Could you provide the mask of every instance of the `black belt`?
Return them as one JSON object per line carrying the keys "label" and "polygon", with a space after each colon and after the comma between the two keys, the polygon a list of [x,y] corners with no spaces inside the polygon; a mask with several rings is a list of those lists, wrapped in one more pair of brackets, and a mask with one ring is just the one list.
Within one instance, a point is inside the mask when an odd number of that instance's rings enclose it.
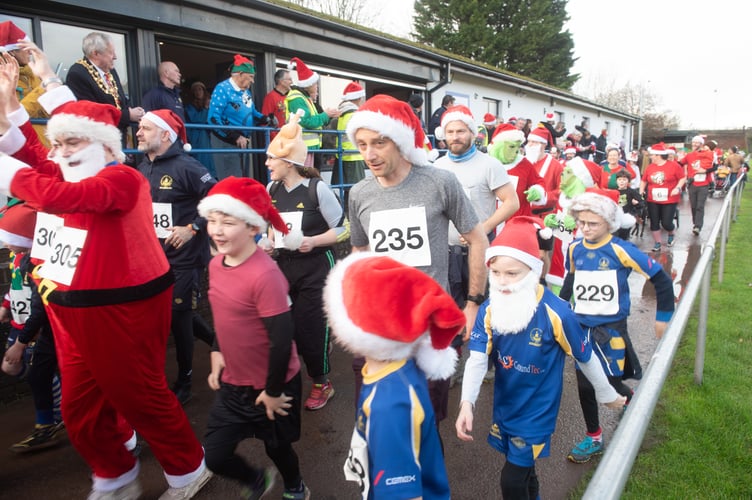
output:
{"label": "black belt", "polygon": [[142,284],[132,286],[110,289],[100,289],[78,290],[58,291],[55,282],[43,279],[39,285],[39,294],[45,302],[68,307],[91,307],[104,306],[138,301],[152,297],[168,289],[175,281],[172,271],[168,269],[166,273],[154,279]]}

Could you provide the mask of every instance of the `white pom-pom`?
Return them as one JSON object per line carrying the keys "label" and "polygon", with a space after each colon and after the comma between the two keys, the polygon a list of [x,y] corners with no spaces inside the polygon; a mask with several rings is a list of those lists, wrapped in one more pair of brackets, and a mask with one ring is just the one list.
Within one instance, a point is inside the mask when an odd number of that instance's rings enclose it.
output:
{"label": "white pom-pom", "polygon": [[451,347],[441,350],[435,350],[431,344],[429,335],[425,335],[418,343],[416,347],[415,356],[416,362],[429,380],[445,380],[455,373],[458,355],[455,349]]}
{"label": "white pom-pom", "polygon": [[435,139],[438,140],[444,140],[445,136],[443,127],[437,127],[434,132]]}
{"label": "white pom-pom", "polygon": [[186,143],[184,144],[183,145],[183,149],[185,152],[189,152],[193,149],[192,148],[191,144],[187,143]]}
{"label": "white pom-pom", "polygon": [[619,219],[620,229],[628,229],[633,227],[636,223],[636,219],[633,215],[621,212]]}
{"label": "white pom-pom", "polygon": [[538,231],[538,235],[539,235],[541,239],[548,240],[552,238],[553,236],[553,232],[551,228],[549,227],[544,227]]}
{"label": "white pom-pom", "polygon": [[291,250],[298,250],[302,244],[303,236],[302,231],[298,230],[293,230],[284,236],[284,245],[286,249]]}

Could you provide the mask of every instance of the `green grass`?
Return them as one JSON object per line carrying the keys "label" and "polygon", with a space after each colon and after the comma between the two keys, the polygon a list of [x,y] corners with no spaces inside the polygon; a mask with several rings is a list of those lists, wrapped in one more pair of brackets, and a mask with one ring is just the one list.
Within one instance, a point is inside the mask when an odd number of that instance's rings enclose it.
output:
{"label": "green grass", "polygon": [[[731,235],[727,246],[725,275],[721,284],[717,282],[717,257],[712,277],[703,385],[696,385],[694,381],[694,365],[697,325],[697,299],[694,314],[690,319],[642,446],[621,499],[752,499],[752,326],[752,208],[752,185],[746,189],[737,221],[731,225]],[[588,477],[575,494],[581,496]]]}

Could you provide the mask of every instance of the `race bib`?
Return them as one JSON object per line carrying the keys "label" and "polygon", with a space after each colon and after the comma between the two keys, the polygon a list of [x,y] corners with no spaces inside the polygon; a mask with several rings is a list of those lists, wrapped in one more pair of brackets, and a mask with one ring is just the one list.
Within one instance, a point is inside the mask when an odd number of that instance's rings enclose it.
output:
{"label": "race bib", "polygon": [[20,289],[16,289],[12,287],[8,291],[10,299],[11,309],[11,314],[13,319],[17,324],[22,325],[25,323],[29,316],[31,305],[31,296],[32,292],[30,286],[24,286]]}
{"label": "race bib", "polygon": [[669,192],[668,188],[652,188],[652,197],[653,201],[667,201]]}
{"label": "race bib", "polygon": [[343,468],[346,480],[358,483],[363,500],[367,499],[369,495],[370,484],[368,450],[367,443],[354,428],[349,453]]}
{"label": "race bib", "polygon": [[41,267],[39,271],[40,276],[61,284],[70,285],[77,267],[87,235],[87,231],[81,229],[62,227],[56,233],[51,251],[49,257]]}
{"label": "race bib", "polygon": [[371,213],[369,228],[369,238],[371,250],[377,253],[385,254],[406,265],[414,267],[431,265],[430,243],[429,245],[425,207],[409,207],[411,208],[380,211]]}
{"label": "race bib", "polygon": [[33,243],[30,254],[32,258],[38,259],[44,261],[48,260],[52,250],[56,232],[64,226],[63,218],[42,212],[38,212],[35,226]]}
{"label": "race bib", "polygon": [[694,182],[704,182],[707,178],[707,174],[705,173],[696,173],[698,174],[694,174],[693,178]]}
{"label": "race bib", "polygon": [[583,271],[579,270],[575,272],[574,289],[575,306],[574,310],[576,314],[605,316],[617,314],[619,310],[619,296],[616,270],[592,271]]}
{"label": "race bib", "polygon": [[[298,231],[302,232],[302,224],[303,212],[299,211],[294,212],[281,212],[280,215],[284,221],[289,231]],[[275,248],[285,248],[284,236],[282,232],[274,228],[274,244]]]}
{"label": "race bib", "polygon": [[172,206],[170,203],[163,203],[156,202],[152,203],[153,209],[153,222],[157,237],[161,239],[167,238],[171,233],[168,228],[173,227]]}

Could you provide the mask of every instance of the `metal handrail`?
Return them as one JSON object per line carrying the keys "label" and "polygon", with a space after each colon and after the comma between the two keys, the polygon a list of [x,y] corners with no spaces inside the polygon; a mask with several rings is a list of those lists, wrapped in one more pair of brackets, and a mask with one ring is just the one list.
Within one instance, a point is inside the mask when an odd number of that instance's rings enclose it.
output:
{"label": "metal handrail", "polygon": [[[690,279],[683,291],[681,299],[663,337],[659,342],[637,390],[617,428],[612,439],[583,496],[583,500],[598,500],[619,499],[629,477],[634,461],[641,446],[663,386],[671,368],[675,354],[693,308],[696,296],[701,294],[698,328],[698,337],[695,360],[695,382],[701,385],[704,360],[706,328],[709,305],[710,276],[715,250],[716,239],[721,235],[721,250],[724,254],[731,219],[730,208],[739,206],[746,173],[741,173],[724,200],[719,217],[713,227]],[[723,263],[719,263],[719,277],[723,272]]]}

